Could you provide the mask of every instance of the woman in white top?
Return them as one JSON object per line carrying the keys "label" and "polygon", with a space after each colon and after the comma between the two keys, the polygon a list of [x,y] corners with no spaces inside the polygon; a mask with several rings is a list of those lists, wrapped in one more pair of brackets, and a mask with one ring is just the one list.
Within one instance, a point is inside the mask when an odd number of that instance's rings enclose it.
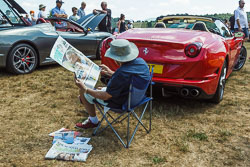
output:
{"label": "woman in white top", "polygon": [[45,6],[42,4],[39,5],[39,10],[40,10],[38,14],[38,19],[41,18],[46,18],[45,12],[46,6]]}

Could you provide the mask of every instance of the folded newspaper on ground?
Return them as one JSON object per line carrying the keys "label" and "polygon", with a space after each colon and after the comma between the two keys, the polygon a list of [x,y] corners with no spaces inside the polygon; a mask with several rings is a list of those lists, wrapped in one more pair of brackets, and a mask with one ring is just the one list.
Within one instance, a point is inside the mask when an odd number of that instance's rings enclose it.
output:
{"label": "folded newspaper on ground", "polygon": [[73,135],[72,134],[74,133],[70,132],[72,133],[67,133],[54,136],[54,138],[52,142],[52,144],[54,144],[58,141],[60,140],[61,141],[68,144],[87,144],[90,140],[90,138],[80,137],[76,137]]}
{"label": "folded newspaper on ground", "polygon": [[92,149],[92,146],[87,144],[80,145],[78,144],[68,144],[64,143],[61,141],[57,141],[51,148],[47,153],[45,157],[47,159],[53,159],[69,161],[86,161],[88,155]]}
{"label": "folded newspaper on ground", "polygon": [[60,135],[60,133],[70,132],[74,132],[74,137],[78,137],[82,135],[82,133],[80,132],[70,130],[65,128],[62,128],[58,130],[49,134],[49,136],[54,137],[56,136],[54,135]]}
{"label": "folded newspaper on ground", "polygon": [[83,81],[85,85],[89,88],[94,88],[96,84],[99,77],[100,71],[100,67],[94,63],[82,53],[75,48],[60,36],[59,36],[52,49],[50,56],[53,59],[62,66],[70,71],[75,73],[77,78]]}

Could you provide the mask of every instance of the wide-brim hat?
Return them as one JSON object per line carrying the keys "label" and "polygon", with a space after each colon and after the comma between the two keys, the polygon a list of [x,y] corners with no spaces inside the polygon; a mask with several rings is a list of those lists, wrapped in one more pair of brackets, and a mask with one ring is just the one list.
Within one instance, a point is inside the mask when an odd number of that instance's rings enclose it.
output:
{"label": "wide-brim hat", "polygon": [[44,9],[42,8],[46,8],[46,6],[42,4],[39,5],[39,10]]}
{"label": "wide-brim hat", "polygon": [[115,39],[117,40],[113,40],[110,44],[110,48],[106,51],[105,57],[106,57],[110,58],[119,62],[128,62],[133,60],[137,58],[139,54],[139,51],[137,47],[134,43],[127,41],[129,40],[121,39]]}

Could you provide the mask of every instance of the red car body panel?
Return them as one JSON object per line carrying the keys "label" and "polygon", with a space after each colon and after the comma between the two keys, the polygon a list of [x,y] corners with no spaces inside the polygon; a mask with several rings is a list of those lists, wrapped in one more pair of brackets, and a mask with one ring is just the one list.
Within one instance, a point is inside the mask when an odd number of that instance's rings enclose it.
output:
{"label": "red car body panel", "polygon": [[[152,64],[163,65],[163,70],[162,74],[154,73],[153,81],[163,86],[161,87],[170,86],[177,87],[190,86],[197,87],[203,90],[207,95],[211,95],[215,94],[218,85],[219,75],[225,60],[227,60],[228,66],[227,77],[230,75],[237,60],[242,44],[243,38],[236,38],[232,37],[226,39],[216,34],[208,32],[182,29],[159,28],[148,29],[133,29],[116,36],[116,39],[126,39],[136,44],[139,50],[139,57],[143,58],[148,64]],[[197,57],[193,58],[186,56],[185,51],[186,46],[196,42],[202,43],[202,49]],[[105,40],[103,44],[101,52],[102,58],[102,63],[114,70],[118,68],[117,64],[112,60],[103,56],[108,48]]]}

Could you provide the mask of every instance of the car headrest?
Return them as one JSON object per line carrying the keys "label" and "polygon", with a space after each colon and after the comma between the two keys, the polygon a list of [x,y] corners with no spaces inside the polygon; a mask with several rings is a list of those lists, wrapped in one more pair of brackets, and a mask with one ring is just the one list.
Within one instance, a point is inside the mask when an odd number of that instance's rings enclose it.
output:
{"label": "car headrest", "polygon": [[203,22],[196,22],[193,27],[192,30],[197,30],[210,32],[209,31],[207,28],[205,23]]}
{"label": "car headrest", "polygon": [[160,22],[156,23],[154,27],[157,28],[166,28],[166,25],[164,23]]}

